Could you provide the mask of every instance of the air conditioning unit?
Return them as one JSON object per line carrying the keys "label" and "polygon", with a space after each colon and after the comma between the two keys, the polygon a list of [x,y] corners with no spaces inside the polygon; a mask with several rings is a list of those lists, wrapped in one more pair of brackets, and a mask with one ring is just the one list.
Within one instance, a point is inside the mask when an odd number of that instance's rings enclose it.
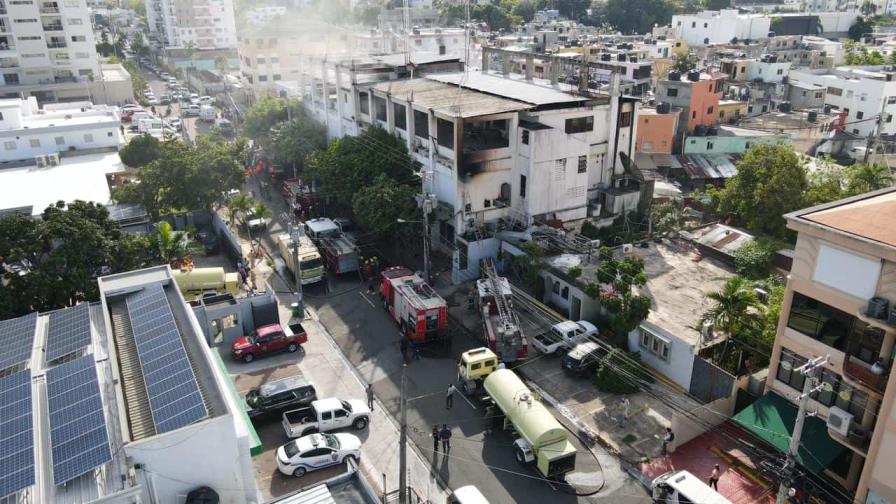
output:
{"label": "air conditioning unit", "polygon": [[50,166],[58,166],[60,163],[60,157],[58,153],[54,153],[46,156],[47,164]]}
{"label": "air conditioning unit", "polygon": [[853,415],[835,406],[830,408],[827,422],[827,426],[829,430],[838,434],[844,437],[848,435],[853,419]]}
{"label": "air conditioning unit", "polygon": [[629,254],[633,252],[633,244],[629,243],[627,243],[622,245],[622,250],[623,254]]}
{"label": "air conditioning unit", "polygon": [[45,168],[47,165],[47,157],[43,155],[40,155],[35,157],[35,163],[38,168]]}

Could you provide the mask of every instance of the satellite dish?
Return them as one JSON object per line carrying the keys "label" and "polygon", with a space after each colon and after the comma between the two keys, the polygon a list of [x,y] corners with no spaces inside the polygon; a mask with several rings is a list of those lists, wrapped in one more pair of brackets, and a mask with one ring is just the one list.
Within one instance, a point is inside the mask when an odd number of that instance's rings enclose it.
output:
{"label": "satellite dish", "polygon": [[780,363],[780,367],[786,371],[791,371],[792,369],[792,365],[790,361],[781,361]]}
{"label": "satellite dish", "polygon": [[823,382],[821,385],[821,390],[827,393],[829,393],[833,392],[833,387],[831,383],[827,382]]}

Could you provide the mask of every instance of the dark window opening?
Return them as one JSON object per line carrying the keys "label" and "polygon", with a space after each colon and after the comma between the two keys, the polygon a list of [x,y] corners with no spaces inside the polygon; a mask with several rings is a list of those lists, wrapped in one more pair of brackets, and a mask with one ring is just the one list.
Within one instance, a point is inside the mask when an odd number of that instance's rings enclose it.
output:
{"label": "dark window opening", "polygon": [[509,146],[509,138],[508,134],[509,124],[509,120],[500,120],[466,123],[463,132],[463,148],[464,152],[473,152],[490,149],[505,148]]}
{"label": "dark window opening", "polygon": [[379,121],[387,122],[387,109],[386,100],[380,97],[374,96],[374,102],[375,118]]}
{"label": "dark window opening", "polygon": [[521,175],[520,178],[520,197],[526,198],[526,187],[527,179],[525,175]]}
{"label": "dark window opening", "polygon": [[619,125],[620,128],[631,127],[632,112],[623,112],[620,114]]}
{"label": "dark window opening", "polygon": [[524,144],[528,145],[529,143],[530,135],[530,131],[528,130],[522,130],[522,135],[521,140],[522,144]]}
{"label": "dark window opening", "polygon": [[428,113],[422,111],[414,110],[414,132],[416,136],[426,139],[428,139],[429,135],[429,118]]}
{"label": "dark window opening", "polygon": [[402,130],[407,130],[406,106],[396,103],[393,104],[394,123],[395,127]]}
{"label": "dark window opening", "polygon": [[572,134],[593,131],[594,124],[594,120],[593,116],[586,116],[584,117],[568,119],[565,122],[565,132],[568,134]]}
{"label": "dark window opening", "polygon": [[439,118],[437,120],[437,140],[439,145],[450,149],[454,149],[454,126],[453,122]]}
{"label": "dark window opening", "polygon": [[366,92],[359,92],[358,97],[359,102],[360,106],[360,111],[362,114],[369,115],[370,112],[369,107],[369,94]]}

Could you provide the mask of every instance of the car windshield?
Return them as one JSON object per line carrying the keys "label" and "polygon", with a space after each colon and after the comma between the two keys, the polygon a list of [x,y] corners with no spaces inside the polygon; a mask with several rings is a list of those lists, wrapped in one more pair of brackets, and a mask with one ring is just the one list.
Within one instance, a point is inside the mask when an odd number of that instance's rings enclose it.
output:
{"label": "car windshield", "polygon": [[335,435],[327,434],[323,434],[324,440],[327,447],[335,449],[339,449],[340,445],[338,440]]}
{"label": "car windshield", "polygon": [[246,402],[249,406],[254,408],[258,405],[260,396],[258,390],[254,389],[248,392],[246,396]]}
{"label": "car windshield", "polygon": [[346,401],[342,401],[342,405],[345,410],[350,413],[352,412],[352,408],[350,404]]}
{"label": "car windshield", "polygon": [[322,266],[322,261],[318,258],[314,258],[307,260],[301,261],[301,265],[302,269],[307,270],[318,268]]}
{"label": "car windshield", "polygon": [[288,458],[292,458],[294,456],[299,453],[299,449],[295,440],[284,445],[284,451]]}
{"label": "car windshield", "polygon": [[257,332],[254,332],[246,336],[246,340],[247,339],[249,343],[253,344],[256,342],[257,338]]}

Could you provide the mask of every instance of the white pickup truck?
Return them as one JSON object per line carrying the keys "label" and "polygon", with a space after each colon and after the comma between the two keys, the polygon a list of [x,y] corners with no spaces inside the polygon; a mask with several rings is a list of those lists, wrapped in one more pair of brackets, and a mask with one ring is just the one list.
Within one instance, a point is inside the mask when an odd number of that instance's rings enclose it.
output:
{"label": "white pickup truck", "polygon": [[326,398],[313,401],[309,407],[288,411],[283,414],[282,424],[288,437],[295,438],[318,432],[328,432],[348,427],[352,427],[358,431],[368,427],[371,412],[364,401],[354,399],[342,400],[335,398]]}
{"label": "white pickup truck", "polygon": [[575,322],[567,320],[553,325],[550,330],[541,334],[537,335],[531,340],[533,345],[541,352],[547,354],[559,354],[567,352],[578,343],[598,334],[598,328],[589,322],[582,320]]}

